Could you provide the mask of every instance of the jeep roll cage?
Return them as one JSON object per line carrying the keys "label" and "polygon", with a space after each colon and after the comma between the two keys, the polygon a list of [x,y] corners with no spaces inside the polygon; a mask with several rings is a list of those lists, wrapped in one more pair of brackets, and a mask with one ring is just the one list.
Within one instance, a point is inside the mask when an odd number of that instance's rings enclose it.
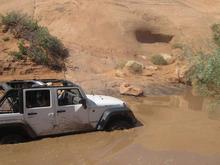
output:
{"label": "jeep roll cage", "polygon": [[[47,88],[67,87],[75,87],[79,88],[80,92],[81,92],[83,97],[87,97],[81,88],[81,87],[76,84],[66,80],[58,79],[35,79],[31,80],[14,80],[7,82],[0,83],[0,90],[3,91],[4,94],[1,96],[0,94],[0,108],[6,99],[7,99],[9,103],[12,110],[11,114],[12,113],[16,113],[18,112],[23,113],[23,106],[22,108],[23,102],[23,95],[22,93],[23,89],[28,89]],[[0,113],[7,113],[3,111],[5,110],[0,110]],[[10,98],[10,99],[7,98],[11,97]]]}
{"label": "jeep roll cage", "polygon": [[78,85],[69,81],[60,79],[34,79],[32,80],[15,80],[7,82],[0,83],[0,89],[5,91],[6,92],[12,89],[28,89],[35,88],[52,87],[79,87]]}
{"label": "jeep roll cage", "polygon": [[[77,86],[78,88],[78,85],[66,80],[58,79],[34,79],[32,80],[15,80],[7,82],[1,83],[0,82],[0,87],[6,91],[13,88],[14,89],[18,89],[31,88],[35,88],[50,87],[56,87],[60,86],[67,87]],[[54,84],[56,85],[51,85],[50,83]]]}

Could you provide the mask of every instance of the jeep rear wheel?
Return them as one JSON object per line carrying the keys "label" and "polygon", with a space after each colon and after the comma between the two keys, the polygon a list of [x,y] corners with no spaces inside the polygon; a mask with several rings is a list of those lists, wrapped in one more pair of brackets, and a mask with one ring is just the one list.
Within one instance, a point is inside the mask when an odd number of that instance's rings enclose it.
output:
{"label": "jeep rear wheel", "polygon": [[21,135],[17,134],[10,134],[3,136],[0,140],[0,144],[11,144],[20,143],[25,141],[25,137]]}
{"label": "jeep rear wheel", "polygon": [[118,121],[110,122],[106,127],[106,131],[121,130],[132,128],[132,126],[129,122],[124,120],[122,120]]}

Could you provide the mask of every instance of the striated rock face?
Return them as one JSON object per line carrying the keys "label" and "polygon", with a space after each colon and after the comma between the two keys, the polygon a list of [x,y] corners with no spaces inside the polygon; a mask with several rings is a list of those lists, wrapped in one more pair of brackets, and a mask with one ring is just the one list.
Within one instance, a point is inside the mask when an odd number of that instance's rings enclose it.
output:
{"label": "striated rock face", "polygon": [[144,69],[144,65],[136,61],[128,61],[125,66],[125,68],[134,73],[142,73],[143,69]]}
{"label": "striated rock face", "polygon": [[143,89],[140,88],[129,84],[127,83],[123,83],[122,85],[121,83],[120,90],[120,94],[124,95],[137,96],[142,96],[144,92]]}

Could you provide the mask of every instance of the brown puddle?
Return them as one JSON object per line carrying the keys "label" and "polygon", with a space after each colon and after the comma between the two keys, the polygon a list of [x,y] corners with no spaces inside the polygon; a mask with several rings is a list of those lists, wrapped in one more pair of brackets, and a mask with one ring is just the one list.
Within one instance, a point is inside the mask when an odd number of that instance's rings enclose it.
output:
{"label": "brown puddle", "polygon": [[193,97],[190,92],[186,91],[185,93],[179,96],[148,97],[140,98],[128,97],[124,98],[128,103],[134,112],[137,118],[142,122],[143,126],[125,131],[105,132],[97,132],[51,138],[47,138],[40,140],[22,144],[12,145],[4,145],[0,146],[0,165],[17,164],[27,165],[31,164],[35,165],[42,164],[63,165],[80,164],[140,164],[163,165],[196,165],[220,165],[220,114],[219,109],[210,109],[211,105],[210,100],[200,97]]}

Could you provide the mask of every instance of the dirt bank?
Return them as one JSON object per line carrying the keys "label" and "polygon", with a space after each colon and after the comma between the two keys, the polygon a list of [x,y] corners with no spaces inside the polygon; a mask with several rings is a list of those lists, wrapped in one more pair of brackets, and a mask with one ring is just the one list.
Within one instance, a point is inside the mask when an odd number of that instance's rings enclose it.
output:
{"label": "dirt bank", "polygon": [[[208,49],[208,42],[211,41],[211,33],[210,26],[214,23],[219,22],[220,16],[220,2],[216,0],[211,1],[199,0],[195,2],[179,0],[180,1],[164,1],[160,0],[154,1],[145,1],[141,0],[135,1],[98,0],[94,1],[84,0],[49,0],[45,1],[41,0],[24,0],[21,2],[17,0],[6,1],[2,0],[0,7],[0,12],[3,13],[14,10],[19,10],[28,14],[39,21],[41,25],[47,26],[51,33],[55,35],[62,40],[70,52],[70,57],[66,60],[67,70],[65,73],[55,73],[43,68],[44,72],[39,71],[41,67],[35,71],[29,73],[28,71],[20,77],[20,71],[12,73],[6,71],[0,78],[2,80],[6,79],[23,78],[37,77],[42,76],[46,78],[53,77],[57,78],[64,77],[82,84],[86,89],[101,92],[105,89],[115,89],[122,81],[130,82],[142,87],[149,86],[153,84],[164,85],[168,85],[172,80],[176,78],[176,69],[186,63],[180,60],[176,60],[174,64],[167,66],[163,66],[151,76],[130,76],[119,78],[115,76],[116,69],[120,64],[130,60],[137,60],[147,66],[152,64],[150,61],[151,56],[158,53],[167,53],[176,56],[184,56],[186,52],[181,51],[179,43],[186,45],[195,50]],[[16,46],[16,42],[13,39],[6,44],[1,40],[1,44],[5,46],[1,51],[0,60],[4,63],[8,63],[5,60],[4,50]],[[28,64],[22,67],[24,71]]]}

